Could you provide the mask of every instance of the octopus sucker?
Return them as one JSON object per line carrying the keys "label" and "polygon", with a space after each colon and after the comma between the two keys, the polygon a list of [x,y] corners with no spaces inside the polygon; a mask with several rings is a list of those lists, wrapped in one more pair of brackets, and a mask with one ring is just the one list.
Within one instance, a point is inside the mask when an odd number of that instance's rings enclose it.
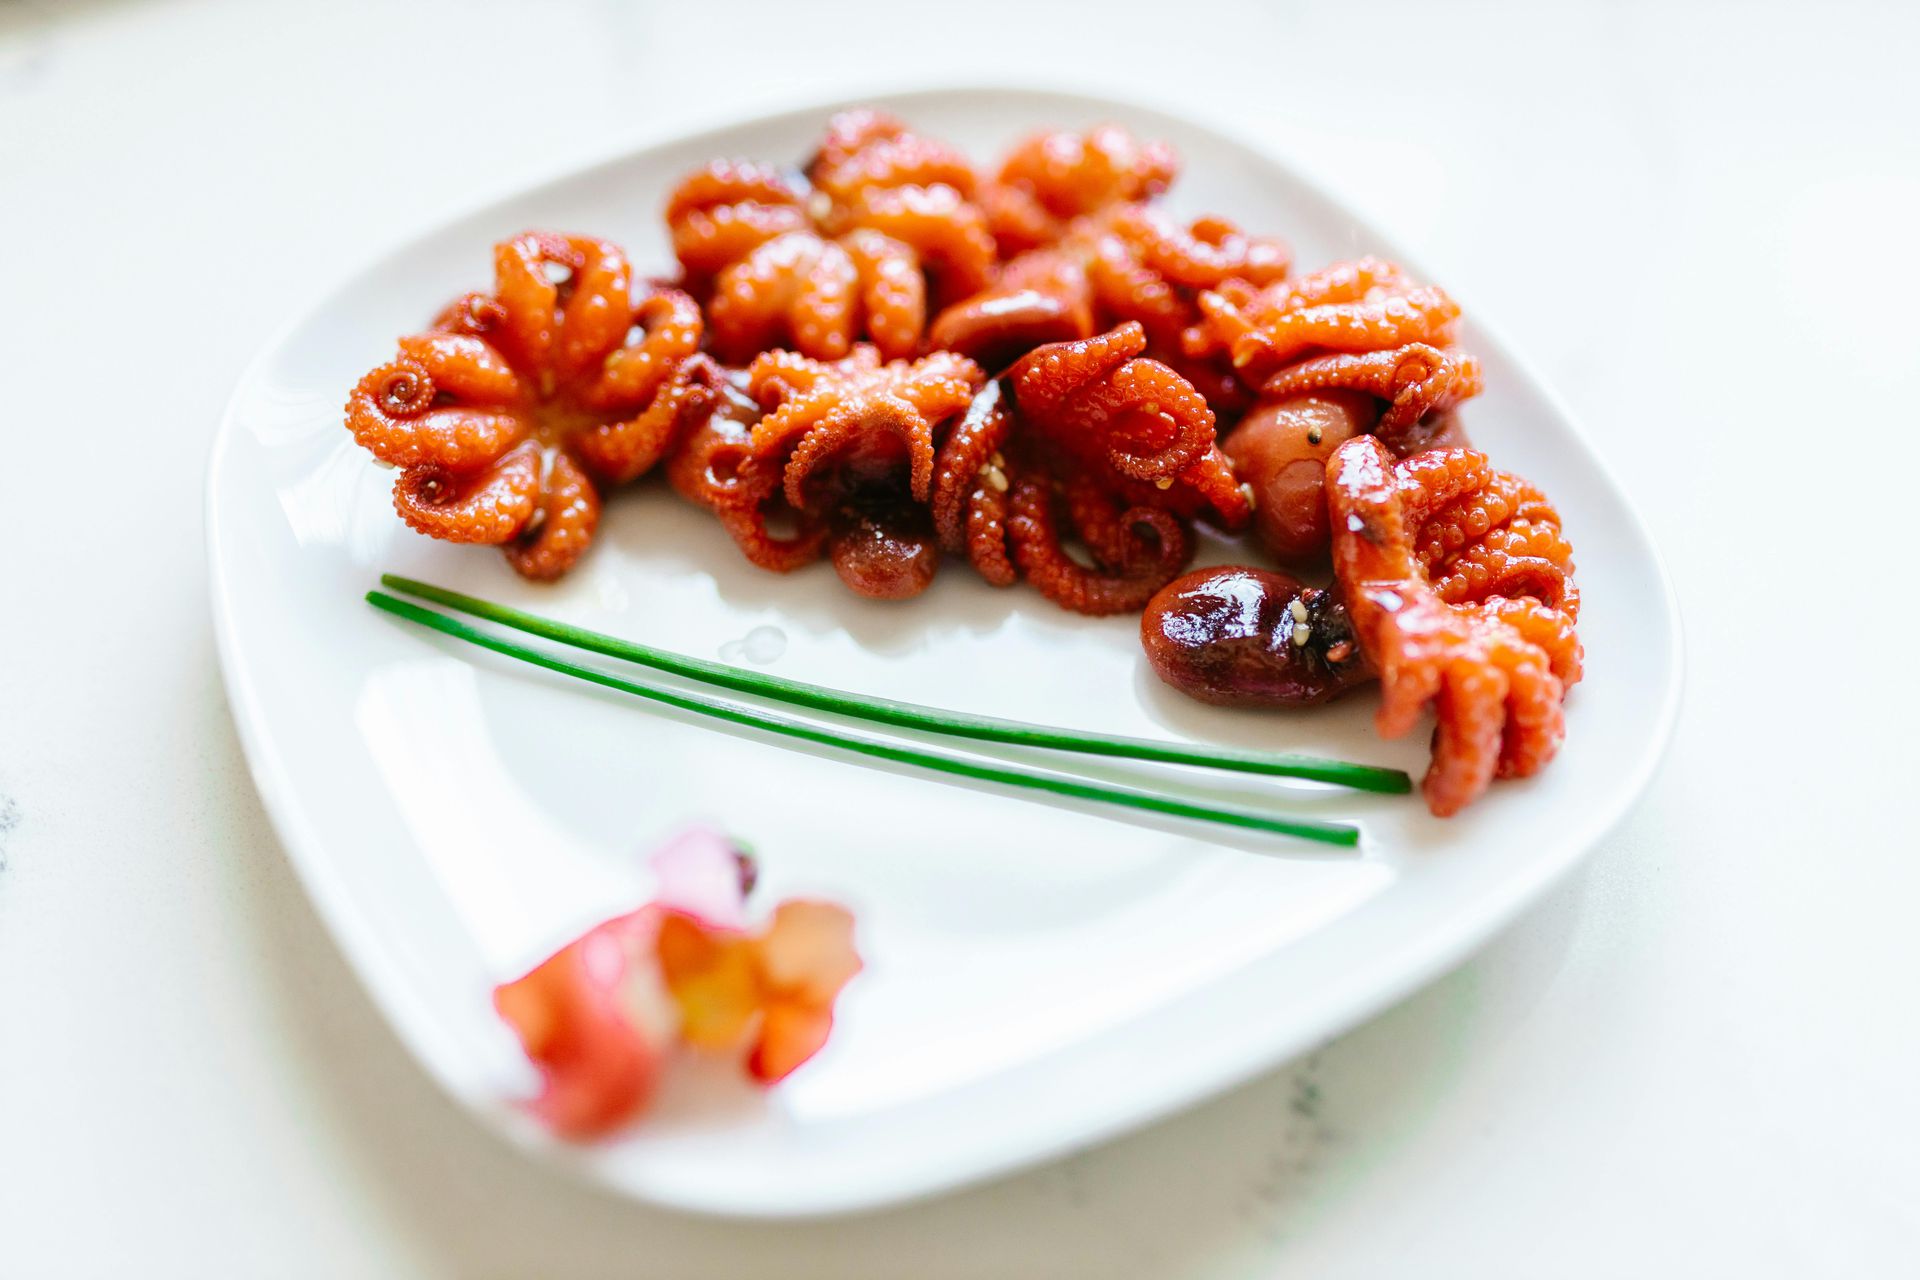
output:
{"label": "octopus sucker", "polygon": [[1022,417],[1044,433],[1099,450],[1116,475],[1141,480],[1171,479],[1202,458],[1213,445],[1214,416],[1202,397],[1166,365],[1139,356],[1146,348],[1145,330],[1135,321],[1079,342],[1050,344],[1032,351],[1011,370],[1010,377]]}

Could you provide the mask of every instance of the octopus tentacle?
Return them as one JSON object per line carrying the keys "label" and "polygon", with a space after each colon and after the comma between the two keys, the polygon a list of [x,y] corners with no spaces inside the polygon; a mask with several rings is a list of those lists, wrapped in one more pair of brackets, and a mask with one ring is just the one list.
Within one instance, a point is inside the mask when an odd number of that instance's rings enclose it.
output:
{"label": "octopus tentacle", "polygon": [[627,483],[650,470],[678,443],[687,425],[714,395],[709,384],[683,363],[640,412],[629,419],[597,424],[580,432],[572,443],[582,462],[611,483]]}
{"label": "octopus tentacle", "polygon": [[1105,314],[1120,322],[1138,322],[1153,339],[1163,342],[1180,333],[1189,321],[1188,307],[1165,279],[1141,263],[1117,237],[1097,238],[1085,268],[1094,297]]}
{"label": "octopus tentacle", "polygon": [[965,547],[970,563],[985,581],[996,587],[1009,587],[1017,580],[1018,570],[1012,559],[1008,521],[1011,509],[1010,491],[990,483],[975,490],[967,500]]}
{"label": "octopus tentacle", "polygon": [[853,264],[859,284],[859,301],[867,333],[883,358],[896,359],[913,355],[926,327],[926,283],[911,248],[873,229],[857,228],[844,237],[841,243]]}
{"label": "octopus tentacle", "polygon": [[735,386],[723,380],[716,385],[711,409],[698,417],[683,444],[669,456],[665,469],[670,484],[681,496],[712,511],[724,529],[751,563],[774,572],[789,572],[818,559],[827,532],[820,521],[796,512],[793,532],[783,537],[772,530],[768,508],[780,503],[779,471],[755,465],[752,455],[752,426],[760,407]]}
{"label": "octopus tentacle", "polygon": [[[1007,529],[1015,564],[1043,595],[1067,609],[1092,616],[1136,611],[1183,568],[1191,553],[1191,543],[1183,527],[1167,513],[1153,508],[1132,508],[1110,520],[1144,529],[1150,538],[1166,538],[1155,555],[1139,549],[1128,554],[1135,570],[1131,573],[1122,566],[1090,568],[1073,559],[1064,546],[1055,508],[1057,499],[1051,480],[1043,473],[1021,467],[1011,483]],[[1111,544],[1114,537],[1111,525],[1095,525],[1094,536]]]}
{"label": "octopus tentacle", "polygon": [[938,184],[930,187],[863,188],[855,195],[845,214],[850,228],[870,228],[914,249],[934,274],[944,296],[966,297],[986,286],[997,258],[997,248],[982,214],[955,189]]}
{"label": "octopus tentacle", "polygon": [[569,244],[581,262],[569,280],[556,336],[552,362],[556,378],[572,381],[586,374],[598,372],[604,359],[623,343],[632,325],[632,271],[624,251],[609,242],[589,237],[569,237]]}
{"label": "octopus tentacle", "polygon": [[1190,554],[1186,530],[1172,513],[1154,506],[1125,507],[1111,492],[1083,472],[1063,480],[1060,487],[1073,533],[1103,568],[1132,577],[1162,575],[1169,579],[1182,569]]}
{"label": "octopus tentacle", "polygon": [[597,529],[601,512],[601,495],[591,479],[564,451],[548,451],[544,460],[545,468],[538,505],[526,528],[502,548],[511,566],[522,576],[535,581],[554,581],[564,575],[587,549]]}
{"label": "octopus tentacle", "polygon": [[1414,284],[1397,266],[1377,259],[1367,258],[1337,265],[1294,282],[1279,282],[1260,288],[1236,279],[1199,296],[1204,323],[1186,333],[1182,341],[1191,354],[1226,350],[1234,367],[1246,375],[1265,378],[1291,361],[1314,350],[1364,352],[1422,343],[1441,348],[1450,345],[1460,309],[1442,289]]}
{"label": "octopus tentacle", "polygon": [[477,337],[445,333],[430,333],[400,338],[397,345],[403,359],[411,360],[423,368],[431,380],[434,399],[452,397],[473,406],[496,407],[518,407],[528,399],[526,388],[514,369],[490,344]]}
{"label": "octopus tentacle", "polygon": [[830,364],[782,353],[763,354],[748,370],[747,389],[769,411],[751,430],[752,455],[765,466],[782,465],[786,497],[795,508],[808,506],[807,481],[827,462],[855,442],[888,435],[899,440],[908,461],[909,491],[916,501],[928,501],[934,470],[934,427],[965,409],[982,377],[976,364],[946,351],[915,361],[880,362],[876,349],[862,345],[850,358]]}
{"label": "octopus tentacle", "polygon": [[1548,525],[1522,523],[1493,530],[1476,543],[1444,562],[1432,580],[1439,597],[1451,603],[1483,600],[1494,595],[1509,597],[1527,595],[1558,608],[1563,602],[1570,573],[1570,547],[1558,530]]}
{"label": "octopus tentacle", "polygon": [[1173,478],[1172,484],[1162,490],[1157,482],[1122,479],[1113,487],[1133,504],[1160,506],[1188,520],[1205,516],[1217,527],[1229,533],[1244,529],[1254,517],[1254,501],[1251,488],[1241,481],[1229,456],[1217,444]]}
{"label": "octopus tentacle", "polygon": [[760,468],[750,456],[739,465],[739,483],[714,493],[711,507],[721,524],[751,563],[774,572],[790,572],[819,559],[828,532],[822,522],[804,512],[793,512],[795,528],[789,536],[775,533],[770,524],[768,506],[780,498],[780,478],[778,473]]}
{"label": "octopus tentacle", "polygon": [[1082,132],[1060,131],[1035,134],[1022,141],[1005,157],[996,179],[981,197],[1002,252],[1008,257],[1052,242],[1062,235],[1072,220],[1124,203],[1148,199],[1169,187],[1178,170],[1178,159],[1171,147],[1159,142],[1141,142],[1116,125],[1104,125]]}
{"label": "octopus tentacle", "polygon": [[511,410],[436,405],[437,387],[426,366],[409,356],[375,367],[357,383],[345,407],[345,421],[356,442],[384,462],[403,468],[430,465],[452,472],[468,472],[490,464],[527,432],[526,418]]}
{"label": "octopus tentacle", "polygon": [[777,236],[806,229],[809,223],[801,190],[782,172],[769,166],[721,159],[686,177],[670,196],[665,212],[676,256],[690,277],[701,279],[713,275]]}
{"label": "octopus tentacle", "polygon": [[1239,279],[1258,286],[1285,279],[1291,263],[1291,249],[1276,238],[1247,236],[1233,222],[1217,217],[1202,217],[1183,229],[1162,212],[1139,204],[1118,209],[1111,220],[1116,232],[1133,247],[1145,266],[1173,284],[1194,289],[1214,289],[1229,279]]}
{"label": "octopus tentacle", "polygon": [[1397,496],[1409,524],[1418,524],[1462,498],[1483,491],[1495,474],[1485,454],[1471,448],[1448,448],[1428,451],[1402,461],[1396,471]]}
{"label": "octopus tentacle", "polygon": [[[930,498],[930,508],[937,534],[946,550],[960,552],[966,547],[969,500],[978,488],[989,483],[984,473],[1012,432],[1012,423],[1000,381],[991,381],[972,399],[964,415],[956,422],[937,452],[935,475]],[[1005,473],[1000,476],[1004,492]]]}
{"label": "octopus tentacle", "polygon": [[1001,382],[992,380],[974,397],[939,449],[930,506],[936,535],[947,551],[965,554],[981,576],[994,586],[1010,586],[1018,576],[1008,548],[1008,462],[999,452],[1011,435],[1013,423]]}
{"label": "octopus tentacle", "polygon": [[1485,536],[1491,529],[1519,520],[1558,524],[1558,514],[1538,489],[1511,473],[1494,472],[1484,487],[1467,500],[1456,500],[1430,515],[1422,528],[1418,554],[1430,571],[1448,556]]}
{"label": "octopus tentacle", "polygon": [[788,310],[788,323],[795,345],[803,352],[821,359],[842,359],[851,349],[856,331],[859,281],[856,265],[846,250],[837,242],[820,241],[810,263],[802,270]]}
{"label": "octopus tentacle", "polygon": [[470,292],[456,298],[438,313],[429,326],[431,331],[458,334],[471,337],[489,337],[498,331],[505,320],[506,314],[504,307],[488,293]]}
{"label": "octopus tentacle", "polygon": [[591,409],[613,411],[648,404],[683,364],[698,351],[705,327],[697,302],[677,289],[657,288],[633,308],[624,343],[607,355],[593,380],[581,391],[581,402]]}
{"label": "octopus tentacle", "polygon": [[517,446],[482,471],[462,476],[428,464],[407,469],[396,480],[392,496],[396,512],[416,531],[450,542],[489,544],[505,543],[518,535],[533,517],[538,506],[541,477],[541,451],[530,441]]}
{"label": "octopus tentacle", "polygon": [[910,404],[899,396],[884,394],[836,406],[801,436],[788,458],[783,471],[786,500],[798,509],[807,505],[807,481],[824,462],[854,441],[881,431],[897,437],[907,449],[910,465],[909,489],[916,501],[926,501],[930,490],[934,459],[931,424]]}
{"label": "octopus tentacle", "polygon": [[1574,624],[1575,618],[1564,610],[1535,599],[1492,597],[1480,602],[1482,609],[1512,628],[1524,639],[1547,655],[1552,673],[1568,687],[1578,683],[1583,673],[1583,652]]}

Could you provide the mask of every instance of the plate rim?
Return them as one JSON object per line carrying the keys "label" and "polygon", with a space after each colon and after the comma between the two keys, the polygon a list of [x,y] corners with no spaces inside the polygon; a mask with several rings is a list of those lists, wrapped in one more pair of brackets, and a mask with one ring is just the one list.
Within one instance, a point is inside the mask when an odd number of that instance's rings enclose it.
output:
{"label": "plate rim", "polygon": [[585,1183],[643,1203],[722,1219],[785,1220],[840,1216],[918,1201],[1029,1168],[1178,1114],[1281,1065],[1317,1042],[1351,1029],[1461,964],[1586,859],[1639,803],[1672,745],[1687,674],[1684,629],[1673,580],[1657,541],[1631,497],[1558,392],[1481,311],[1473,312],[1476,333],[1516,369],[1559,417],[1643,546],[1665,614],[1666,679],[1639,760],[1577,834],[1558,843],[1520,873],[1473,897],[1472,908],[1420,932],[1355,970],[1321,1002],[1338,1011],[1313,1020],[1312,1032],[1285,1026],[1252,1042],[1237,1058],[1188,1074],[1181,1086],[1106,1111],[970,1165],[886,1187],[769,1202],[727,1202],[604,1178],[589,1161],[505,1118],[504,1108],[466,1095],[436,1063],[446,1049],[427,1033],[433,1019],[405,984],[394,979],[382,940],[353,907],[267,725],[255,685],[242,661],[218,494],[239,430],[239,414],[263,371],[292,334],[320,314],[365,272],[442,229],[533,191],[619,165],[641,152],[787,116],[872,105],[910,114],[918,101],[1012,94],[1096,114],[1151,117],[1212,134],[1271,165],[1417,273],[1421,264],[1315,170],[1238,126],[1130,89],[977,78],[931,86],[881,83],[852,95],[789,94],[744,111],[701,116],[677,128],[636,132],[595,156],[550,167],[421,220],[315,291],[266,337],[235,383],[208,449],[202,505],[209,602],[221,680],[250,777],[289,864],[341,953],[389,1027],[436,1086],[487,1130]]}

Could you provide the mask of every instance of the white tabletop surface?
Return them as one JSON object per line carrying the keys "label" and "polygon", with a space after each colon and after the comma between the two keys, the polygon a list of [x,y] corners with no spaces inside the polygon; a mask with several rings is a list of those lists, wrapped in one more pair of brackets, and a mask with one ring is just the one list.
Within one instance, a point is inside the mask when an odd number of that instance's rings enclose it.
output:
{"label": "white tabletop surface", "polygon": [[[1920,836],[1901,797],[1915,788],[1910,570],[1920,492],[1910,474],[1920,382],[1920,6],[1591,4],[1456,15],[1427,2],[1288,12],[1249,2],[1060,7],[970,0],[963,34],[791,0],[746,9],[505,0],[0,4],[0,601],[0,1275],[1466,1277],[1909,1275],[1920,1246]],[[1125,92],[1127,86],[1265,137],[1369,213],[1515,340],[1571,403],[1665,546],[1689,631],[1689,691],[1676,742],[1648,797],[1583,870],[1463,968],[1323,1050],[1179,1117],[1070,1160],[933,1202],[847,1220],[773,1227],[713,1222],[642,1209],[566,1182],[485,1135],[437,1093],[381,1022],[307,905],[260,810],[223,703],[207,615],[199,503],[207,445],[230,387],[270,330],[370,251],[449,210],[642,136],[751,108],[887,86],[990,78]]]}

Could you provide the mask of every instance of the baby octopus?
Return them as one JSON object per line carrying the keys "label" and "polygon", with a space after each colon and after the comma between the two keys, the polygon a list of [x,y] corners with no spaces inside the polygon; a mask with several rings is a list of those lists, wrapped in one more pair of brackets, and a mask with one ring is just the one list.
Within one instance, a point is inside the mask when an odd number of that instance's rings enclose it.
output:
{"label": "baby octopus", "polygon": [[1252,287],[1284,279],[1292,255],[1278,239],[1246,235],[1225,219],[1204,216],[1184,226],[1149,205],[1121,205],[1078,220],[1055,241],[1008,262],[993,286],[943,311],[930,330],[934,344],[966,352],[991,365],[1001,364],[1044,342],[1082,339],[1117,323],[1136,322],[1144,329],[1149,353],[1193,382],[1217,411],[1240,412],[1251,399],[1221,353],[1188,354],[1184,336],[1203,319],[1196,299],[1200,291],[1238,282]]}
{"label": "baby octopus", "polygon": [[1492,469],[1483,454],[1464,448],[1433,450],[1399,463],[1379,440],[1361,436],[1339,447],[1328,468],[1334,566],[1354,634],[1383,687],[1375,725],[1385,738],[1405,734],[1430,702],[1438,715],[1432,762],[1421,789],[1437,816],[1454,814],[1483,792],[1494,777],[1528,777],[1553,758],[1565,733],[1561,700],[1580,674],[1581,652],[1573,624],[1578,605],[1571,583],[1571,558],[1553,509],[1532,487]]}
{"label": "baby octopus", "polygon": [[980,197],[1002,255],[1009,258],[1057,241],[1075,220],[1120,204],[1144,201],[1168,189],[1178,171],[1178,157],[1168,144],[1141,141],[1117,125],[1102,125],[1084,132],[1054,131],[1034,134],[1015,147],[1005,159],[995,181],[987,186]]}
{"label": "baby octopus", "polygon": [[382,461],[401,469],[393,489],[394,507],[420,533],[449,541],[500,545],[514,570],[533,580],[556,580],[576,562],[597,531],[603,488],[630,480],[656,464],[712,390],[690,362],[702,339],[702,318],[691,297],[671,289],[650,289],[634,303],[630,268],[623,250],[599,238],[527,232],[496,245],[494,293],[465,295],[443,310],[426,333],[400,339],[398,356],[362,377],[345,406],[346,424],[358,442]]}
{"label": "baby octopus", "polygon": [[[1130,506],[1088,475],[1056,470],[1024,450],[1009,451],[1017,413],[1000,381],[992,381],[976,394],[963,417],[952,427],[938,453],[931,502],[934,530],[943,549],[966,556],[983,578],[995,586],[1011,586],[1023,572],[1043,595],[1066,608],[1091,616],[1139,609],[1158,587],[1185,565],[1191,554],[1191,540],[1184,524],[1172,512],[1152,506]],[[1064,545],[1069,538],[1080,542],[1093,562],[1091,567],[1077,561]]]}
{"label": "baby octopus", "polygon": [[[1005,587],[1024,574],[1046,597],[1078,613],[1106,614],[1137,609],[1190,560],[1193,542],[1185,521],[1207,507],[1224,527],[1244,524],[1249,514],[1244,493],[1212,441],[1213,414],[1192,387],[1160,363],[1140,357],[1146,338],[1136,322],[1095,338],[1040,347],[976,395],[938,450],[930,502],[934,529],[944,548],[965,555],[988,582]],[[1093,564],[1082,564],[1066,549],[1069,539],[1081,545]]]}
{"label": "baby octopus", "polygon": [[747,370],[747,391],[766,413],[751,429],[745,468],[780,477],[781,492],[790,508],[827,522],[826,549],[842,579],[856,592],[876,598],[905,598],[923,591],[932,579],[939,558],[928,513],[936,469],[935,428],[966,410],[983,378],[979,368],[963,356],[941,351],[914,361],[882,361],[876,348],[863,344],[844,360],[829,363],[782,351],[764,353]]}
{"label": "baby octopus", "polygon": [[995,247],[984,216],[971,200],[978,180],[964,156],[880,113],[859,110],[835,117],[805,176],[743,162],[717,161],[685,179],[668,200],[666,216],[689,285],[706,298],[713,350],[725,360],[744,361],[783,342],[816,359],[843,359],[858,340],[870,341],[888,358],[910,356],[920,348],[930,298],[958,298],[985,286],[995,264]]}

